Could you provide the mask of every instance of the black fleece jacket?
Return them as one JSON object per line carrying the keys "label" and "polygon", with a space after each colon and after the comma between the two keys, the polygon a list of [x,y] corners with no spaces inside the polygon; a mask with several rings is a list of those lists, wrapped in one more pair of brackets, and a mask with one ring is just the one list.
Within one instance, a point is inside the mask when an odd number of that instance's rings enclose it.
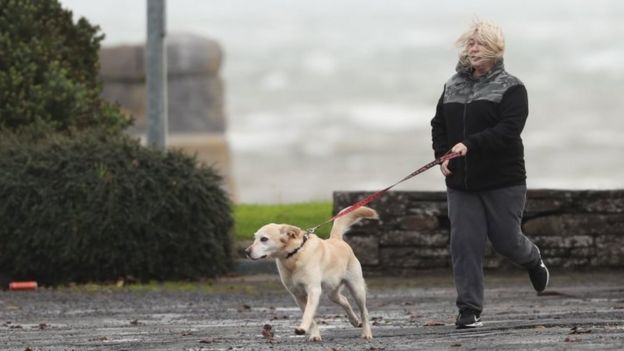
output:
{"label": "black fleece jacket", "polygon": [[449,170],[453,173],[446,178],[446,185],[451,188],[472,191],[482,191],[516,185],[526,184],[526,173],[524,161],[524,149],[521,136],[528,114],[527,92],[522,82],[505,71],[503,61],[499,60],[487,74],[476,79],[472,77],[470,68],[458,65],[456,74],[445,84],[444,91],[437,104],[436,113],[431,122],[433,146],[435,156],[440,157],[456,144],[462,142],[469,148],[466,157],[453,158],[449,163]]}

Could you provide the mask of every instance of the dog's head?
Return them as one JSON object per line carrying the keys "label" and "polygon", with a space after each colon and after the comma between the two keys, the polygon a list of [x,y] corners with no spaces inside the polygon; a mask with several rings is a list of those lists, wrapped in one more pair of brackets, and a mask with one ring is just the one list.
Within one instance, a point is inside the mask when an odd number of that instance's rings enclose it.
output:
{"label": "dog's head", "polygon": [[254,235],[254,243],[245,250],[246,255],[253,260],[265,258],[275,258],[287,256],[288,252],[296,247],[294,242],[300,243],[300,240],[303,236],[303,231],[299,228],[291,225],[283,224],[277,224],[271,223],[260,228]]}

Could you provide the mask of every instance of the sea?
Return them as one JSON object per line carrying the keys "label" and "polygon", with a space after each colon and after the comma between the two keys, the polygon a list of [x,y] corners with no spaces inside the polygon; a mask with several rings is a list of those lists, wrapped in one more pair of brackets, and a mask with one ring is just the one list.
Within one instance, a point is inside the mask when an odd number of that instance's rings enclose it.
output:
{"label": "sea", "polygon": [[[226,85],[227,139],[230,149],[238,203],[286,203],[330,200],[334,191],[376,191],[390,185],[433,159],[429,124],[446,80],[453,74],[457,59],[456,38],[477,18],[498,22],[506,36],[505,67],[526,84],[529,96],[529,117],[523,133],[529,188],[576,189],[622,189],[624,185],[624,94],[624,0],[511,0],[507,1],[395,0],[171,0],[167,2],[167,32],[203,35],[217,40],[226,52],[222,75]],[[111,0],[107,1],[61,0],[63,6],[99,25],[106,36],[103,46],[145,42],[145,0]],[[444,190],[443,176],[436,167],[394,188],[398,190]]]}

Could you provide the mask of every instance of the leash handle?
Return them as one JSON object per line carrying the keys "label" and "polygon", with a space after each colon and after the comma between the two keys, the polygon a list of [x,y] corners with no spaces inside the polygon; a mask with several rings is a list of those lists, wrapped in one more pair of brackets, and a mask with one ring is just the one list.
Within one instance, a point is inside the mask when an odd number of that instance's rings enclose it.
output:
{"label": "leash handle", "polygon": [[305,230],[309,233],[314,233],[314,231],[323,225],[333,221],[352,212],[358,208],[363,206],[378,199],[389,190],[395,186],[414,177],[419,174],[445,161],[461,156],[460,152],[454,152],[450,150],[442,156],[432,161],[411,173],[395,183],[360,200],[339,212],[328,220],[314,227]]}

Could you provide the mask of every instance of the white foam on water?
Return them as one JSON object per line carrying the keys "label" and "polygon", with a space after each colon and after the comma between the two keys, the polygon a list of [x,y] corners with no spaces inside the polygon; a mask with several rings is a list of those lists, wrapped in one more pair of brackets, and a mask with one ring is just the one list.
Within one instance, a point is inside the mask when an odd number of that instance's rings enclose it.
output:
{"label": "white foam on water", "polygon": [[429,122],[432,118],[435,112],[435,106],[428,108],[424,107],[385,103],[378,102],[376,103],[364,103],[347,106],[347,116],[352,125],[362,128],[375,130],[383,133],[384,132],[404,131],[408,129],[415,130],[423,128],[429,128]]}
{"label": "white foam on water", "polygon": [[303,59],[302,66],[311,73],[321,75],[327,76],[331,75],[335,73],[337,68],[337,63],[336,56],[330,52],[322,50],[316,50],[306,54]]}
{"label": "white foam on water", "polygon": [[290,83],[290,78],[286,72],[282,71],[269,71],[262,79],[261,84],[263,89],[267,91],[276,91],[283,90],[289,87],[291,82]]}
{"label": "white foam on water", "polygon": [[568,189],[588,189],[592,190],[609,189],[620,189],[624,188],[624,180],[618,181],[611,178],[597,176],[587,177],[571,177],[565,178],[558,175],[556,176],[536,176],[530,177],[527,183],[528,186],[534,188]]}

